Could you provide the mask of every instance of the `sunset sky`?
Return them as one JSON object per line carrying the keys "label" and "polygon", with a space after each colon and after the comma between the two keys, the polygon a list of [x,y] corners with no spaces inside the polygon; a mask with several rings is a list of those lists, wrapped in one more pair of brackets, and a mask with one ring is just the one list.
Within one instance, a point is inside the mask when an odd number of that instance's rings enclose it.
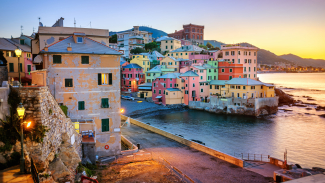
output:
{"label": "sunset sky", "polygon": [[63,26],[74,27],[74,17],[78,27],[90,27],[90,21],[92,28],[108,29],[111,31],[120,31],[132,28],[133,25],[146,25],[170,33],[182,29],[182,25],[190,23],[197,24],[205,26],[205,40],[215,40],[227,43],[247,42],[259,47],[270,51],[278,55],[287,54],[291,53],[304,58],[325,59],[325,0],[212,0],[166,0],[162,1],[148,0],[141,0],[135,1],[131,0],[117,1],[105,0],[95,1],[86,1],[82,0],[74,1],[43,1],[34,0],[30,1],[5,0],[1,3],[0,10],[0,37],[18,37],[20,33],[20,26],[23,25],[23,34],[30,35],[34,27],[36,32],[38,25],[38,17],[41,17],[41,22],[47,26],[52,26],[59,17],[65,18]]}

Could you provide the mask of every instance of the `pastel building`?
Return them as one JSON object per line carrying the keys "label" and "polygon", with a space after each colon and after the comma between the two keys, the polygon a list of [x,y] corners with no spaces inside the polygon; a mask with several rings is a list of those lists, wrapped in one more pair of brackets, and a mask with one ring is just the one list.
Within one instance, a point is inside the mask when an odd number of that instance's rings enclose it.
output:
{"label": "pastel building", "polygon": [[199,91],[199,86],[198,88],[199,82],[199,75],[196,73],[190,70],[178,76],[184,80],[184,104],[188,105],[189,103],[189,101],[196,101],[200,100]]}
{"label": "pastel building", "polygon": [[[10,39],[4,38],[0,38],[0,51],[2,51],[4,56],[7,61],[8,75],[10,78],[14,78],[14,80],[19,81],[19,71],[22,83],[30,84],[31,82],[31,76],[30,72],[34,70],[33,62],[32,61],[31,48],[30,46],[25,44],[25,39],[18,37],[20,38],[14,38]],[[15,48],[16,50],[18,46],[22,51],[19,61],[20,64],[18,64],[18,58],[15,53]]]}
{"label": "pastel building", "polygon": [[189,45],[187,46],[183,46],[175,50],[171,51],[168,54],[167,52],[167,56],[171,56],[177,59],[180,58],[185,59],[189,59],[189,55],[194,55],[196,52],[197,54],[200,53],[202,51],[204,51],[204,49],[194,45]]}
{"label": "pastel building", "polygon": [[173,69],[175,73],[176,72],[180,72],[180,62],[183,61],[187,61],[185,60],[180,58],[178,59],[175,58],[170,56],[165,57],[161,62],[161,65],[163,65],[170,69]]}
{"label": "pastel building", "polygon": [[178,39],[184,39],[192,42],[192,44],[197,45],[203,45],[204,43],[204,26],[192,24],[190,23],[191,24],[183,25],[183,29],[179,31],[175,30],[175,32],[167,35],[170,37],[172,37]]}
{"label": "pastel building", "polygon": [[151,42],[152,42],[152,33],[145,31],[141,31],[139,30],[139,26],[133,26],[133,29],[129,31],[125,31],[118,33],[117,34],[117,43],[120,50],[123,50],[124,54],[125,57],[128,58],[130,57],[130,50],[135,48],[137,47],[144,48],[145,44]]}
{"label": "pastel building", "polygon": [[141,98],[145,98],[152,97],[152,83],[144,83],[138,86],[138,92],[137,97]]}
{"label": "pastel building", "polygon": [[223,53],[223,59],[227,61],[230,61],[235,64],[243,64],[243,77],[246,78],[257,79],[257,54],[258,48],[250,46],[242,46],[239,44],[235,44],[233,45],[221,45],[222,55]]}
{"label": "pastel building", "polygon": [[169,73],[162,76],[155,78],[157,79],[152,82],[152,100],[157,103],[161,103],[164,105],[166,105],[165,94],[165,90],[169,88],[178,88],[179,86],[177,81],[179,78],[180,74],[178,73]]}
{"label": "pastel building", "polygon": [[138,86],[144,83],[145,83],[145,77],[142,70],[142,69],[143,68],[136,64],[129,64],[123,67],[122,66],[122,71],[121,86],[121,90],[124,91],[133,92],[137,92],[138,90]]}
{"label": "pastel building", "polygon": [[172,73],[175,72],[174,69],[170,68],[167,68],[166,65],[158,65],[156,66],[150,70],[146,72],[145,79],[146,82],[148,83],[152,83],[156,78],[166,74],[168,73]]}
{"label": "pastel building", "polygon": [[[88,152],[87,155],[92,161],[95,160],[96,156],[100,157],[116,155],[121,153],[120,110],[120,59],[121,53],[111,48],[106,45],[87,36],[89,34],[99,40],[107,38],[107,44],[108,40],[109,31],[105,30],[62,27],[40,27],[36,41],[32,40],[33,48],[32,52],[38,54],[35,58],[42,67],[42,72],[46,72],[47,85],[51,93],[57,102],[68,107],[68,116],[75,125],[76,131],[89,133],[83,136],[82,142],[84,151]],[[96,37],[96,33],[104,33]],[[66,36],[62,40],[60,36]],[[87,33],[81,32],[86,29]],[[43,43],[50,42],[51,45]],[[43,31],[46,30],[46,35]],[[79,33],[72,33],[75,31]]]}
{"label": "pastel building", "polygon": [[132,61],[131,59],[130,63],[136,64],[143,68],[143,73],[145,73],[145,72],[150,70],[151,63],[149,59],[148,55],[144,55],[138,54],[140,55],[133,55],[132,57]]}
{"label": "pastel building", "polygon": [[177,88],[167,88],[165,91],[165,105],[181,104],[184,102],[183,95],[183,91],[182,93],[181,89]]}
{"label": "pastel building", "polygon": [[158,39],[155,41],[160,43],[161,52],[163,53],[166,52],[169,52],[176,49],[180,48],[182,45],[180,40],[170,37],[164,37],[160,39]]}
{"label": "pastel building", "polygon": [[243,69],[243,64],[239,64],[233,63],[230,61],[218,61],[218,80],[230,80],[233,78],[244,78]]}
{"label": "pastel building", "polygon": [[192,60],[193,62],[193,64],[202,64],[206,63],[210,60],[215,60],[216,56],[215,58],[215,52],[207,52],[209,53],[201,54],[190,54],[189,56],[189,60]]}
{"label": "pastel building", "polygon": [[150,62],[150,69],[151,69],[157,65],[160,65],[160,61],[166,57],[164,56],[160,53],[156,51],[152,51],[154,52],[144,53],[140,53],[140,55],[144,55],[147,56]]}

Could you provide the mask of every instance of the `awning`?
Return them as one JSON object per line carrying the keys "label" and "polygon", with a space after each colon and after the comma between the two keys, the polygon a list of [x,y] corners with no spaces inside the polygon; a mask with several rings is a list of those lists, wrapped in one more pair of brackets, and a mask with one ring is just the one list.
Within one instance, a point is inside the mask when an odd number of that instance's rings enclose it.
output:
{"label": "awning", "polygon": [[141,89],[149,90],[147,89],[151,90],[153,88],[149,87],[142,87],[138,86],[139,91]]}
{"label": "awning", "polygon": [[41,63],[42,61],[42,56],[41,55],[37,55],[34,59],[33,63]]}
{"label": "awning", "polygon": [[162,96],[158,96],[155,98],[162,98]]}

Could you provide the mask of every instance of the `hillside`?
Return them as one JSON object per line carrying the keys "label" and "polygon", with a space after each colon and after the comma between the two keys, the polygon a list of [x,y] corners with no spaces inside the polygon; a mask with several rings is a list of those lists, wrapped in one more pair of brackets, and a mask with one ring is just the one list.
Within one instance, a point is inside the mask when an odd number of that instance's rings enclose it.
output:
{"label": "hillside", "polygon": [[306,66],[321,67],[325,67],[325,60],[317,59],[308,59],[302,58],[298,56],[291,54],[286,54],[288,55],[283,55],[279,56],[279,57],[292,62],[298,65],[299,66]]}
{"label": "hillside", "polygon": [[[156,29],[144,26],[140,26],[139,29],[141,31],[147,31],[153,33],[152,36],[153,38],[157,38],[163,36],[167,36],[167,33],[163,31]],[[132,30],[134,28],[129,29],[124,31],[115,32],[111,31],[109,33],[110,37],[111,36],[117,33],[128,31]]]}
{"label": "hillside", "polygon": [[214,40],[204,40],[204,45],[206,45],[209,41],[214,47],[218,47],[221,48],[221,45],[224,45],[225,43]]}

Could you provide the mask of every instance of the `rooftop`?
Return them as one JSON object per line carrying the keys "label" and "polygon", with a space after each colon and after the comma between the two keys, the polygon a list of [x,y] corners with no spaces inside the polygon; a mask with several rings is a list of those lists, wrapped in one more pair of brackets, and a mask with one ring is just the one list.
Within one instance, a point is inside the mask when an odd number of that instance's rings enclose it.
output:
{"label": "rooftop", "polygon": [[252,85],[250,86],[258,85],[273,86],[272,84],[269,84],[258,81],[252,79],[246,78],[234,78],[226,82],[226,84],[235,85],[250,85],[248,86]]}
{"label": "rooftop", "polygon": [[194,72],[189,70],[190,71],[185,72],[185,73],[180,75],[182,78],[182,76],[187,77],[198,77],[199,75]]}
{"label": "rooftop", "polygon": [[225,85],[226,83],[226,81],[224,80],[211,80],[209,84],[210,85]]}
{"label": "rooftop", "polygon": [[8,38],[0,38],[0,50],[4,50],[13,51],[18,48],[17,47],[18,45],[20,49],[24,52],[31,52],[31,47],[27,45],[23,45],[19,44],[12,40]]}
{"label": "rooftop", "polygon": [[181,73],[168,73],[162,76],[156,78],[164,79],[168,79],[167,78],[171,79],[172,77],[172,79],[177,78],[179,78],[180,74]]}
{"label": "rooftop", "polygon": [[201,52],[202,50],[206,50],[195,45],[189,45],[187,46],[183,46],[175,50],[171,51],[171,53],[176,52],[181,52],[192,51]]}
{"label": "rooftop", "polygon": [[121,67],[124,68],[141,68],[142,70],[142,67],[137,64],[133,63],[129,64],[125,66]]}
{"label": "rooftop", "polygon": [[154,67],[145,73],[157,72],[161,72],[161,65],[158,65]]}
{"label": "rooftop", "polygon": [[[84,37],[83,42],[84,43],[75,43],[75,42],[72,36],[69,37],[63,40],[57,42],[48,47],[48,51],[42,50],[41,49],[41,53],[57,53],[74,54],[78,54],[83,53],[90,54],[111,55],[121,55],[123,54],[103,44],[93,40],[87,37]],[[69,42],[72,48],[72,51],[68,51],[67,49]]]}
{"label": "rooftop", "polygon": [[167,88],[168,91],[182,91],[178,88]]}

